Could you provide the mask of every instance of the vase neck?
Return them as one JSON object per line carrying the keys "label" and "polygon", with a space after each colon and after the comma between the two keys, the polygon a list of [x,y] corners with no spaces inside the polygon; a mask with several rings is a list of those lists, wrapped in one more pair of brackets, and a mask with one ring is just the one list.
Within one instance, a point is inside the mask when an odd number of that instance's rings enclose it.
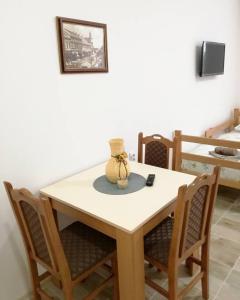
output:
{"label": "vase neck", "polygon": [[124,146],[123,139],[111,139],[109,142],[111,149],[111,155],[118,155],[123,153],[124,151]]}

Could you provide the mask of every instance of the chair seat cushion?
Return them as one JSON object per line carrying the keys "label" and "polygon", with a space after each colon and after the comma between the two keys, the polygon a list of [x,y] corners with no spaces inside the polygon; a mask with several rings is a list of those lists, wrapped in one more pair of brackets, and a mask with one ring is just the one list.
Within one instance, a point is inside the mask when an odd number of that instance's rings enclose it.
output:
{"label": "chair seat cushion", "polygon": [[172,237],[173,227],[173,222],[174,224],[173,218],[169,217],[167,217],[167,218],[146,235],[144,239],[144,248],[145,256],[156,261],[157,261],[163,265],[168,266],[168,260],[171,241]]}
{"label": "chair seat cushion", "polygon": [[87,270],[95,265],[103,259],[110,254],[116,249],[116,245],[115,240],[93,229],[86,225],[79,222],[75,222],[62,230],[60,233],[60,236],[65,254],[68,262],[71,273],[72,278],[76,277]]}

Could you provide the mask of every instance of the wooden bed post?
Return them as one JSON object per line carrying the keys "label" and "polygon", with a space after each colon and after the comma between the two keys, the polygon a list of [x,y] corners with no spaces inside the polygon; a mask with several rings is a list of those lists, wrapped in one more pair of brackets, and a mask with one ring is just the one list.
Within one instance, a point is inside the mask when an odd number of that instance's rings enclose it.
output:
{"label": "wooden bed post", "polygon": [[239,124],[240,124],[240,108],[235,108],[234,111],[234,115],[228,120],[220,124],[205,131],[205,137],[210,138],[212,138],[217,135],[224,132],[228,132],[232,130],[233,130],[233,128]]}
{"label": "wooden bed post", "polygon": [[174,169],[174,170],[179,171],[181,171],[181,166],[182,160],[181,155],[182,149],[181,132],[180,130],[175,130],[174,135],[175,151],[175,157],[174,164],[175,162]]}

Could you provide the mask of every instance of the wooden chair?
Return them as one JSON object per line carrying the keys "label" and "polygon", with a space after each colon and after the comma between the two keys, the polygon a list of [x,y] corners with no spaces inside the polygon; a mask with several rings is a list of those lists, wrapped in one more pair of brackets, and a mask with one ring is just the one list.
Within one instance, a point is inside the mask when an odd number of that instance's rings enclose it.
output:
{"label": "wooden chair", "polygon": [[[138,162],[147,164],[163,168],[167,168],[168,169],[170,167],[169,156],[170,149],[172,149],[172,168],[174,168],[175,164],[175,142],[165,138],[162,136],[158,134],[143,137],[143,133],[141,131],[138,135]],[[143,145],[145,145],[145,147],[144,160],[143,158]]]}
{"label": "wooden chair", "polygon": [[[110,281],[114,280],[114,299],[118,299],[118,285],[116,255],[116,246],[114,240],[95,230],[79,222],[75,222],[59,232],[56,225],[50,201],[50,199],[36,198],[27,189],[14,189],[10,183],[4,182],[7,193],[18,223],[23,238],[30,267],[33,291],[33,298],[36,300],[42,299],[47,300],[53,299],[41,288],[41,281],[49,276],[59,282],[64,294],[64,299],[69,300],[73,300],[73,287],[78,283],[85,279],[98,268],[104,265],[107,261],[111,260],[112,264],[110,275],[97,288],[84,298],[84,300],[90,300],[95,298],[106,286]],[[38,276],[37,264],[41,265],[46,271],[42,276]]]}
{"label": "wooden chair", "polygon": [[[221,169],[216,166],[212,175],[203,175],[196,178],[192,184],[188,186],[184,185],[179,188],[174,217],[168,217],[145,236],[144,244],[145,258],[150,263],[168,274],[168,290],[166,290],[155,283],[148,277],[146,277],[146,283],[170,300],[181,299],[201,278],[202,284],[202,295],[204,299],[208,299],[209,295],[209,254],[210,230],[212,214],[216,197],[220,170]],[[179,291],[177,287],[178,269],[182,262],[188,259],[202,268],[194,277],[186,287]],[[201,255],[198,259],[192,255],[195,251],[201,249]]]}

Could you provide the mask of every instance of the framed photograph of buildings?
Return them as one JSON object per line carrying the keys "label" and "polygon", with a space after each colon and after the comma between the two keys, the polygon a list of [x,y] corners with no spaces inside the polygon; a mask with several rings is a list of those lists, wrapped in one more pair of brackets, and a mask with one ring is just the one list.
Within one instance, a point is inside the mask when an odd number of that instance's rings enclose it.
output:
{"label": "framed photograph of buildings", "polygon": [[72,19],[67,18],[57,17],[59,33],[60,55],[61,65],[61,69],[62,73],[70,73],[93,72],[108,72],[107,40],[107,29],[105,24]]}

